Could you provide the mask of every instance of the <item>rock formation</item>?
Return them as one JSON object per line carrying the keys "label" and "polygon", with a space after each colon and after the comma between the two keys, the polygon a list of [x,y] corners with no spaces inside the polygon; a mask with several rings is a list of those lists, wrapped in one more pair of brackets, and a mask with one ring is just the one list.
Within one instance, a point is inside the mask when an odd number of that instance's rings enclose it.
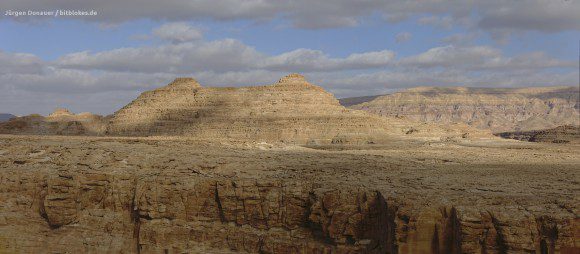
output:
{"label": "rock formation", "polygon": [[[257,141],[295,143],[299,144],[348,142],[353,139],[368,143],[370,139],[379,139],[386,135],[394,134],[398,135],[412,126],[403,120],[394,118],[384,119],[364,112],[346,109],[332,95],[321,88],[306,81],[302,75],[292,74],[282,78],[274,85],[233,88],[203,87],[192,78],[178,78],[167,86],[141,94],[138,98],[114,114],[107,129],[107,135],[126,136],[186,136],[207,139],[227,139],[241,141]],[[428,130],[421,133],[428,134]]]}
{"label": "rock formation", "polygon": [[26,116],[13,118],[6,122],[0,123],[0,133],[5,134],[25,134],[48,135],[98,135],[104,132],[106,124],[103,117],[101,116],[85,112],[85,113],[74,114],[65,109],[60,108],[57,109],[46,117],[40,115],[34,114]]}
{"label": "rock formation", "polygon": [[448,142],[390,143],[382,150],[327,151],[311,149],[259,149],[159,138],[141,138],[21,136],[0,136],[0,253],[221,253],[239,252],[260,253],[551,253],[571,254],[580,252],[579,190],[578,185],[580,159],[576,147],[506,141],[464,146]]}
{"label": "rock formation", "polygon": [[[78,135],[109,135],[105,137],[0,135],[0,253],[338,253],[499,253],[578,253],[580,249],[579,191],[578,184],[580,159],[575,145],[556,146],[550,143],[533,144],[495,138],[485,131],[477,131],[463,123],[444,124],[418,123],[396,115],[384,117],[345,108],[329,93],[293,73],[273,85],[235,88],[205,88],[190,78],[179,78],[168,85],[143,94],[109,118],[59,109],[46,117],[35,115],[16,118],[0,124],[0,133]],[[554,116],[568,112],[562,101],[553,99]],[[504,107],[490,99],[484,102],[500,108]],[[527,104],[505,109],[527,109]]]}
{"label": "rock formation", "polygon": [[362,144],[379,143],[391,136],[403,136],[415,138],[451,140],[477,138],[494,138],[490,133],[479,131],[461,124],[443,125],[419,123],[396,117],[381,117],[361,111],[344,108],[333,95],[306,81],[302,75],[292,74],[280,79],[275,85],[257,86],[235,88],[231,87],[203,87],[192,78],[178,78],[166,86],[142,93],[138,98],[109,117],[103,117],[87,113],[73,114],[65,109],[58,109],[46,117],[36,115],[14,118],[7,122],[0,124],[0,134],[15,134],[119,136],[185,136],[189,138],[241,142],[260,142],[300,144]]}
{"label": "rock formation", "polygon": [[195,80],[185,78],[177,79],[167,86],[144,93],[128,105],[114,114],[106,134],[126,136],[181,135],[214,139],[223,138],[241,140],[297,142],[301,143],[331,140],[338,135],[385,133],[385,120],[364,113],[348,110],[341,106],[333,96],[317,86],[310,84],[300,75],[294,74],[284,77],[275,85],[235,88],[201,87]]}
{"label": "rock formation", "polygon": [[400,116],[417,121],[446,124],[456,122],[461,122],[480,129],[488,129],[495,133],[548,129],[563,125],[580,125],[580,105],[578,88],[570,87],[556,87],[505,89],[494,88],[436,87],[419,87],[388,95],[381,96],[373,100],[349,107],[385,116]]}

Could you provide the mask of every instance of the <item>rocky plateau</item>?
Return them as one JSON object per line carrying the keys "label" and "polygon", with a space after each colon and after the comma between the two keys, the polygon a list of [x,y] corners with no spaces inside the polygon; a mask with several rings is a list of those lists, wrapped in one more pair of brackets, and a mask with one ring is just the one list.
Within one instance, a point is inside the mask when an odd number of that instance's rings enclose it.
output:
{"label": "rocky plateau", "polygon": [[578,146],[507,141],[465,141],[461,142],[392,140],[385,145],[353,149],[334,149],[330,147],[273,146],[211,143],[180,138],[25,136],[1,135],[0,140],[0,251],[8,253],[387,253],[578,253],[580,246],[578,209],[580,204],[579,169]]}

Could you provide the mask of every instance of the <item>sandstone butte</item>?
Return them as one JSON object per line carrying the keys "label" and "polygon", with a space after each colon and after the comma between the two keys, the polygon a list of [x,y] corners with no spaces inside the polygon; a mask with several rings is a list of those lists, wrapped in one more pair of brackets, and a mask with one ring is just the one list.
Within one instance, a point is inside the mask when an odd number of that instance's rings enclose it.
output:
{"label": "sandstone butte", "polygon": [[[0,130],[19,135],[0,135],[0,253],[400,253],[554,253],[571,254],[580,252],[579,186],[580,162],[577,143],[531,143],[495,138],[461,124],[445,126],[412,122],[394,117],[382,117],[343,108],[331,95],[297,75],[291,75],[270,86],[234,88],[204,88],[191,79],[178,79],[167,86],[145,93],[112,116],[104,118],[60,110],[46,117],[36,116],[14,119],[0,125]],[[68,132],[70,123],[79,127],[79,132]]]}
{"label": "sandstone butte", "polygon": [[364,99],[370,100],[348,107],[386,116],[398,116],[417,121],[444,124],[460,122],[481,129],[491,130],[493,133],[527,131],[549,129],[564,125],[580,125],[580,92],[577,87],[546,87],[524,88],[477,88],[455,87],[418,87],[387,95],[375,97],[361,98],[358,102],[356,98],[344,99],[344,103],[359,102]]}

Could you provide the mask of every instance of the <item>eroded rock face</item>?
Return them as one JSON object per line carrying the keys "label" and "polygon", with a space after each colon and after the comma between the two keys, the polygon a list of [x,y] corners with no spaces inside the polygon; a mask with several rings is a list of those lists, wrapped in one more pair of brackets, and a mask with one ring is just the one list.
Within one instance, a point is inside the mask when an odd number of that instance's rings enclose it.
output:
{"label": "eroded rock face", "polygon": [[[159,183],[138,185],[136,206],[138,207],[140,234],[139,248],[146,252],[161,252],[165,249],[171,249],[178,252],[188,250],[183,248],[183,244],[195,239],[203,239],[204,243],[214,247],[226,247],[231,250],[255,253],[292,253],[296,252],[313,253],[335,251],[343,253],[354,252],[384,253],[386,249],[386,232],[387,209],[385,201],[380,194],[361,190],[346,190],[342,193],[337,191],[318,190],[309,184],[285,183],[274,180],[223,180],[201,179],[193,183],[174,182],[178,187],[165,186],[166,191],[159,193],[152,193],[149,188],[158,188]],[[187,191],[183,192],[184,186]]]}
{"label": "eroded rock face", "polygon": [[[501,142],[490,146],[459,146],[447,143],[405,144],[379,150],[368,151],[266,150],[170,140],[132,138],[38,137],[0,137],[0,252],[149,253],[218,253],[239,252],[262,253],[577,253],[580,249],[577,182],[579,159],[574,148]],[[433,144],[440,149],[425,148]]]}
{"label": "eroded rock face", "polygon": [[431,87],[421,87],[379,97],[367,102],[355,105],[350,108],[363,110],[385,116],[400,116],[417,121],[446,124],[457,122],[465,123],[471,126],[482,129],[488,129],[495,133],[504,132],[550,129],[562,125],[580,125],[579,104],[579,92],[577,88],[571,87],[555,87],[508,89],[452,87],[443,88]]}
{"label": "eroded rock face", "polygon": [[[49,238],[39,242],[34,242],[35,235],[16,235],[0,234],[0,251],[40,251],[59,252],[64,250],[78,252],[172,253],[199,252],[201,247],[258,253],[329,253],[385,253],[390,245],[386,242],[388,231],[386,202],[380,193],[359,189],[327,190],[314,187],[309,183],[303,184],[294,182],[288,183],[272,179],[238,179],[234,180],[178,174],[166,174],[160,178],[143,175],[131,177],[127,174],[65,172],[58,170],[55,175],[36,175],[22,186],[14,182],[17,178],[3,178],[4,195],[18,194],[17,204],[6,203],[0,215],[11,220],[20,205],[31,206],[30,214],[42,229],[42,224],[48,225]],[[27,230],[26,226],[10,222],[0,225],[2,232]],[[27,195],[18,193],[32,187]],[[58,239],[54,244],[49,239]]]}
{"label": "eroded rock face", "polygon": [[346,109],[340,105],[333,95],[314,85],[308,83],[302,75],[293,74],[280,79],[278,83],[272,85],[236,88],[202,87],[192,79],[178,79],[164,87],[144,93],[131,103],[114,114],[107,131],[108,135],[135,136],[180,135],[213,139],[225,139],[297,143],[318,142],[328,142],[338,135],[350,135],[367,134],[380,136],[388,133],[389,126],[386,121],[375,116]]}

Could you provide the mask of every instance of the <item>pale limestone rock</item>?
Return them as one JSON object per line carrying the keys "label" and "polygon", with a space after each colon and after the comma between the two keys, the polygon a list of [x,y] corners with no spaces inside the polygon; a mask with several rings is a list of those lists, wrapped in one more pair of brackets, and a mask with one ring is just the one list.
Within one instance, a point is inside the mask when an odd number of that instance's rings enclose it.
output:
{"label": "pale limestone rock", "polygon": [[580,125],[580,118],[579,93],[578,88],[570,87],[508,88],[477,88],[455,87],[420,87],[374,98],[370,101],[351,106],[348,108],[358,109],[384,116],[397,116],[421,122],[445,124],[456,123],[464,123],[476,128],[490,130],[494,133],[548,129],[563,125]]}

